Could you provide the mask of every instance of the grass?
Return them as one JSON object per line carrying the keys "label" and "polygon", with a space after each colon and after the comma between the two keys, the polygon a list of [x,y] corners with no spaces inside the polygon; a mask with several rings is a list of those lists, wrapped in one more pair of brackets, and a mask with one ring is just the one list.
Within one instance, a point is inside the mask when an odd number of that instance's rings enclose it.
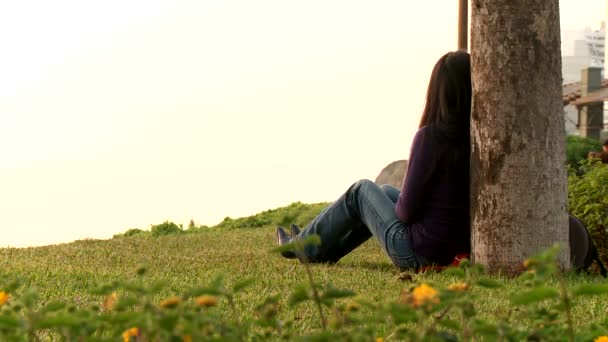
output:
{"label": "grass", "polygon": [[[137,267],[146,266],[146,281],[165,283],[162,292],[157,295],[159,301],[193,287],[208,284],[217,274],[223,274],[228,285],[246,278],[255,278],[253,284],[235,297],[237,310],[243,319],[252,319],[255,306],[270,295],[280,295],[279,317],[286,322],[291,322],[298,333],[305,334],[318,330],[320,326],[316,307],[311,303],[289,308],[287,299],[297,285],[307,283],[306,271],[297,261],[284,259],[279,255],[270,252],[274,245],[274,227],[266,227],[251,229],[226,229],[210,228],[195,234],[184,234],[159,237],[140,236],[107,240],[80,240],[72,243],[23,249],[9,248],[0,249],[0,270],[17,273],[24,278],[26,287],[36,287],[39,291],[42,304],[56,299],[82,307],[100,304],[103,298],[90,294],[90,289],[97,285],[115,280],[135,279]],[[459,280],[447,273],[412,274],[413,280],[407,281],[397,279],[400,273],[383,253],[376,241],[371,240],[334,265],[312,265],[315,281],[351,290],[371,301],[382,302],[398,298],[401,292],[417,283],[425,282],[444,287]],[[502,280],[506,286],[502,289],[473,288],[479,317],[491,320],[504,316],[506,308],[513,310],[509,304],[509,295],[524,290],[525,284],[520,280]],[[608,315],[606,295],[576,298],[573,314],[576,326],[603,321]],[[569,286],[590,282],[602,282],[601,278],[571,274],[566,277]],[[223,303],[217,310],[228,312],[227,304]],[[378,326],[378,333],[383,333],[383,326]],[[513,311],[511,317],[517,317],[517,311]]]}

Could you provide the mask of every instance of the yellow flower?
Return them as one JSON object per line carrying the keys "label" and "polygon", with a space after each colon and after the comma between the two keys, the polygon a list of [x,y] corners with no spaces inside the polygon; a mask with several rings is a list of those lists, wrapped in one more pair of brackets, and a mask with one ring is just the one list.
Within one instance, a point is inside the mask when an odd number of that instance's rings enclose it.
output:
{"label": "yellow flower", "polygon": [[603,335],[605,336],[600,336],[595,339],[594,338],[594,342],[608,342],[608,336],[607,336]]}
{"label": "yellow flower", "polygon": [[438,291],[433,288],[425,283],[424,283],[414,289],[412,293],[412,303],[414,307],[419,307],[425,304],[439,304]]}
{"label": "yellow flower", "polygon": [[10,296],[9,294],[3,291],[0,291],[0,306],[4,305],[8,300],[9,300]]}
{"label": "yellow flower", "polygon": [[377,337],[376,340],[376,342],[383,342],[384,341],[383,337]]}
{"label": "yellow flower", "polygon": [[129,342],[132,336],[133,337],[137,337],[139,334],[139,330],[137,327],[133,327],[124,331],[122,335],[124,342]]}
{"label": "yellow flower", "polygon": [[196,303],[201,306],[208,307],[212,307],[217,305],[218,301],[217,297],[209,295],[203,295],[196,298]]}
{"label": "yellow flower", "polygon": [[526,268],[528,268],[532,266],[536,263],[535,260],[531,259],[527,259],[523,261],[523,266]]}
{"label": "yellow flower", "polygon": [[447,288],[448,290],[456,292],[463,292],[467,290],[469,286],[467,283],[461,282],[457,282],[459,283],[454,283],[449,285]]}
{"label": "yellow flower", "polygon": [[178,297],[171,297],[163,301],[159,304],[162,308],[173,308],[177,306],[181,301],[182,300]]}
{"label": "yellow flower", "polygon": [[102,305],[103,308],[106,309],[111,309],[117,301],[118,297],[116,293],[117,292],[113,292],[107,296],[106,297]]}
{"label": "yellow flower", "polygon": [[191,342],[193,341],[191,335],[187,334],[183,336],[183,342]]}

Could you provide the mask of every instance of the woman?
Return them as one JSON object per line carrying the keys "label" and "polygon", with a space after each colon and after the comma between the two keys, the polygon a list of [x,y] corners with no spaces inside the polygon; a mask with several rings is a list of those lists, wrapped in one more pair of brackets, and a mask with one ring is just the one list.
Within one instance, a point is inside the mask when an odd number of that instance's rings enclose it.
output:
{"label": "woman", "polygon": [[[396,266],[402,269],[413,269],[432,264],[447,265],[459,254],[470,253],[469,208],[469,171],[471,91],[470,58],[466,52],[449,52],[438,60],[432,72],[427,92],[426,103],[418,131],[413,140],[406,177],[401,191],[391,186],[379,186],[368,180],[362,180],[355,183],[336,201],[330,205],[301,232],[292,224],[293,239],[303,239],[312,234],[318,234],[321,239],[321,246],[305,246],[303,253],[310,262],[335,262],[373,236],[377,238],[385,252]],[[278,227],[277,236],[279,245],[288,243],[291,239],[282,227]],[[283,257],[296,258],[295,252],[284,252]]]}

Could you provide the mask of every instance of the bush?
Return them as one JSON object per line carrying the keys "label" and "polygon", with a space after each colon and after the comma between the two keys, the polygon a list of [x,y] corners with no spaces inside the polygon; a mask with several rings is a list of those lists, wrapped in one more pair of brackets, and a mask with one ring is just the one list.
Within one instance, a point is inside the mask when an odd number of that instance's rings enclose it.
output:
{"label": "bush", "polygon": [[597,160],[584,160],[579,163],[582,174],[578,175],[572,167],[569,168],[568,187],[568,202],[569,212],[583,221],[588,228],[598,248],[598,251],[603,262],[607,264],[608,258],[608,179],[608,165],[604,164]]}
{"label": "bush", "polygon": [[132,228],[130,229],[129,229],[125,232],[121,234],[117,234],[113,235],[113,238],[120,238],[138,236],[144,236],[149,234],[150,233],[149,231],[145,231],[137,228]]}
{"label": "bush", "polygon": [[[276,225],[288,226],[293,223],[303,227],[318,215],[329,203],[325,203],[305,204],[300,202],[295,202],[287,206],[268,210],[251,216],[234,219],[227,217],[221,222],[210,228],[256,228],[265,226]],[[136,228],[130,229],[126,232],[122,234],[117,234],[112,237],[117,238],[136,236],[144,236],[150,234],[155,237],[160,236],[185,233],[197,233],[210,227],[203,225],[197,225],[192,219],[188,225],[188,229],[184,230],[175,223],[167,221],[157,225],[152,225],[151,231],[144,231]]]}
{"label": "bush", "polygon": [[135,228],[127,230],[124,234],[124,236],[127,237],[138,235],[145,233],[143,230],[136,228]]}
{"label": "bush", "polygon": [[588,152],[593,151],[601,151],[602,147],[601,143],[597,140],[593,139],[576,136],[567,136],[566,143],[567,164],[571,166],[576,165],[579,161],[587,158]]}
{"label": "bush", "polygon": [[151,234],[156,237],[159,236],[171,235],[176,234],[181,234],[183,231],[178,225],[174,223],[169,221],[164,221],[166,222],[156,225],[152,225],[151,230]]}
{"label": "bush", "polygon": [[185,233],[190,234],[194,234],[202,232],[208,229],[209,229],[209,227],[205,225],[201,225],[191,228],[187,228],[189,229],[182,231]]}
{"label": "bush", "polygon": [[305,204],[299,202],[295,202],[287,206],[275,209],[267,210],[252,216],[242,218],[234,219],[227,217],[220,223],[213,228],[253,228],[274,225],[288,225],[292,223],[304,226],[310,222],[315,217],[328,205],[327,203]]}

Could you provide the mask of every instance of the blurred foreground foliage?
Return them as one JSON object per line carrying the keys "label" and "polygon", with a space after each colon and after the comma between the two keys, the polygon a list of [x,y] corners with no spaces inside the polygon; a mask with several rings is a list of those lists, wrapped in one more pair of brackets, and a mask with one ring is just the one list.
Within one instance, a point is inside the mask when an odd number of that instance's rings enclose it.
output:
{"label": "blurred foreground foliage", "polygon": [[[289,293],[258,295],[247,313],[237,309],[235,304],[247,288],[264,279],[247,278],[228,284],[223,276],[216,276],[201,284],[159,299],[158,295],[169,284],[148,279],[145,266],[134,270],[131,280],[112,280],[99,284],[91,284],[86,289],[96,300],[94,304],[80,305],[61,300],[43,301],[37,289],[24,286],[21,277],[8,273],[0,273],[0,341],[29,341],[50,340],[73,341],[115,341],[120,338],[124,341],[254,341],[269,340],[339,341],[458,341],[462,340],[547,341],[602,341],[608,333],[608,318],[601,316],[586,322],[575,321],[573,311],[583,298],[596,297],[599,302],[605,302],[608,291],[608,285],[601,282],[577,282],[571,287],[555,261],[559,250],[557,246],[523,262],[526,270],[518,278],[510,280],[488,276],[482,267],[465,261],[457,268],[448,268],[443,274],[452,280],[445,285],[426,280],[405,285],[394,297],[374,300],[369,296],[315,281],[312,276],[306,282],[292,288]],[[483,305],[493,305],[478,299],[483,292],[491,292],[493,298],[507,298],[507,303],[490,320],[478,314]],[[300,306],[308,307],[307,313],[315,324],[297,317],[284,317],[283,310]],[[518,286],[510,289],[507,282],[516,282]],[[301,324],[309,325],[303,334]],[[309,264],[302,263],[310,271]]]}

